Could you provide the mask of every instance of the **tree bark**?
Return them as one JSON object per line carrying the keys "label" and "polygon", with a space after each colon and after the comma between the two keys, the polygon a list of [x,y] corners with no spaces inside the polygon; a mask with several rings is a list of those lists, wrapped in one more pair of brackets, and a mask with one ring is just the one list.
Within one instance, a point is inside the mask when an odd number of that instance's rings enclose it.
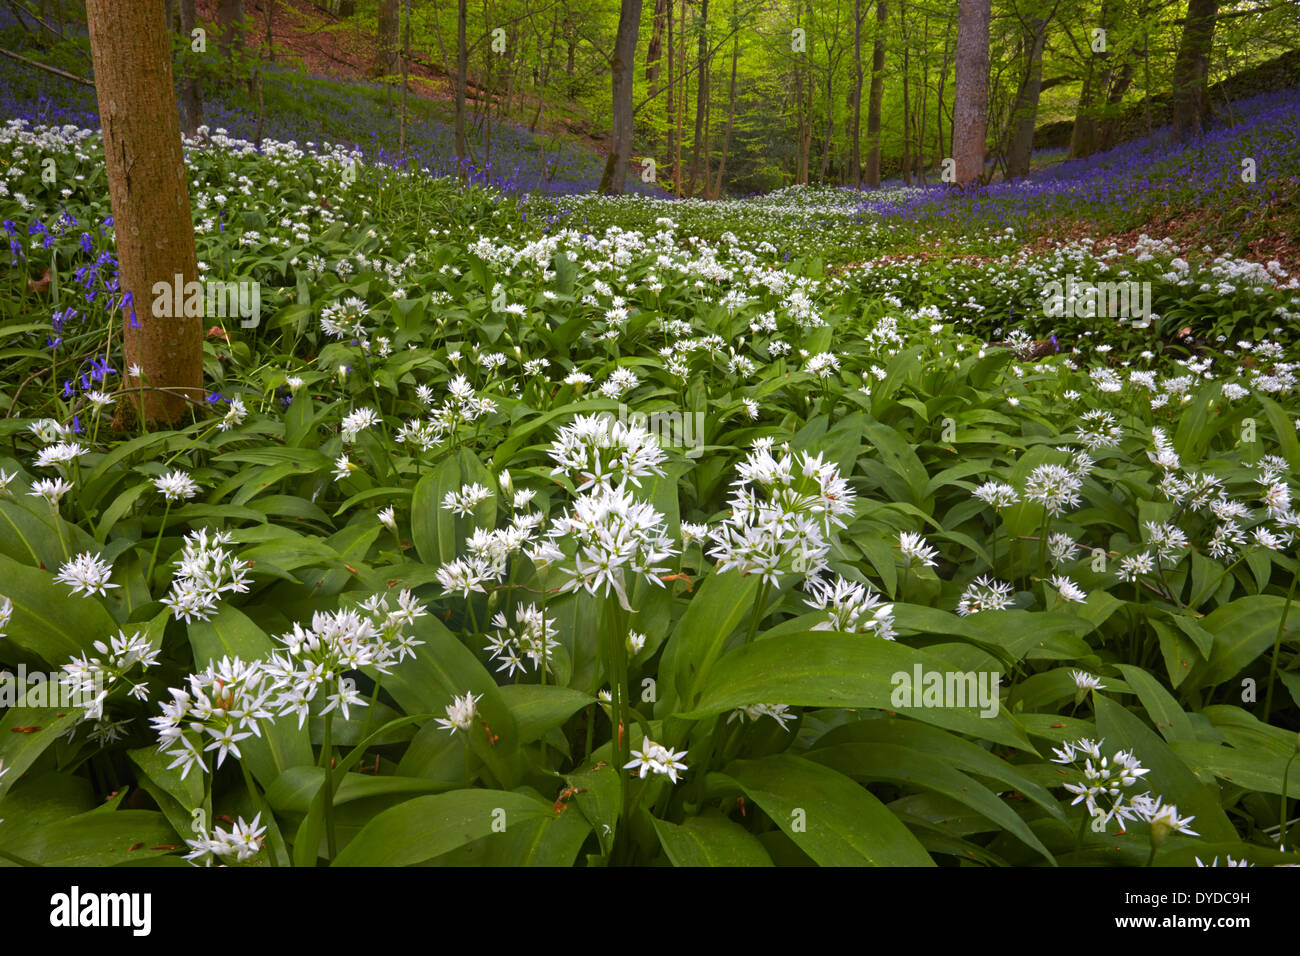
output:
{"label": "tree bark", "polygon": [[[105,157],[122,293],[130,296],[131,306],[123,309],[125,387],[146,386],[132,400],[119,402],[120,422],[138,413],[146,424],[172,424],[185,415],[189,400],[203,400],[203,318],[178,314],[154,316],[154,283],[165,282],[171,289],[178,274],[182,283],[197,280],[197,263],[188,188],[175,101],[168,34],[162,0],[138,0],[126,5],[113,0],[87,0],[86,11]],[[144,381],[129,376],[132,367],[138,366]],[[161,307],[163,313],[176,313],[178,309]]]}
{"label": "tree bark", "polygon": [[854,0],[854,83],[850,91],[850,104],[851,112],[849,136],[849,155],[848,159],[849,171],[848,184],[855,189],[861,185],[862,177],[860,146],[861,98],[863,81],[862,56],[862,25],[864,14],[862,7],[862,0]]}
{"label": "tree bark", "polygon": [[194,0],[179,0],[178,8],[181,51],[179,61],[181,69],[181,110],[184,122],[185,135],[192,138],[196,136],[198,128],[203,124],[203,106],[202,93],[195,56],[191,48],[191,35],[197,24]]}
{"label": "tree bark", "polygon": [[952,136],[955,182],[959,184],[977,183],[983,175],[987,117],[990,31],[990,0],[959,0]]}
{"label": "tree bark", "polygon": [[372,63],[370,73],[376,77],[393,77],[398,71],[399,19],[400,21],[399,0],[379,0],[376,54]]}
{"label": "tree bark", "polygon": [[467,59],[468,54],[467,39],[467,0],[458,0],[457,15],[457,64],[455,102],[455,143],[458,173],[462,181],[467,177],[468,149],[466,122]]}
{"label": "tree bark", "polygon": [[[733,40],[733,49],[728,100],[728,115],[724,135],[720,160],[713,197],[718,198],[722,195],[723,189],[724,173],[727,161],[734,123],[737,86],[737,71],[739,39],[737,35]],[[733,0],[732,25],[734,32],[736,24],[736,4]]]}
{"label": "tree bark", "polygon": [[219,0],[217,12],[217,45],[220,56],[229,65],[233,66],[236,55],[243,51],[243,31],[244,7],[243,0]]}
{"label": "tree bark", "polygon": [[1208,72],[1218,11],[1218,0],[1189,0],[1185,25],[1174,65],[1172,85],[1172,134],[1175,139],[1185,139],[1204,131],[1209,118]]}
{"label": "tree bark", "polygon": [[873,48],[872,73],[869,94],[867,129],[869,147],[867,156],[866,183],[870,188],[879,188],[881,180],[881,121],[885,59],[885,31],[887,16],[887,0],[878,0],[876,32]]}
{"label": "tree bark", "polygon": [[1030,169],[1037,113],[1042,84],[1042,59],[1044,50],[1047,20],[1037,16],[1029,21],[1027,35],[1025,39],[1027,51],[1027,72],[1020,86],[1012,113],[1013,130],[1007,165],[1007,178],[1026,176]]}
{"label": "tree bark", "polygon": [[609,154],[599,188],[601,195],[620,195],[624,193],[628,161],[631,155],[633,132],[633,98],[635,55],[641,15],[641,0],[621,0],[620,13],[611,66],[612,104],[612,125]]}
{"label": "tree bark", "polygon": [[[709,0],[702,0],[697,41],[697,89],[695,122],[691,160],[688,175],[687,194],[693,196],[698,175],[702,147],[705,137],[704,128],[709,91],[708,42],[707,34],[708,4]],[[707,183],[707,171],[705,177]]]}

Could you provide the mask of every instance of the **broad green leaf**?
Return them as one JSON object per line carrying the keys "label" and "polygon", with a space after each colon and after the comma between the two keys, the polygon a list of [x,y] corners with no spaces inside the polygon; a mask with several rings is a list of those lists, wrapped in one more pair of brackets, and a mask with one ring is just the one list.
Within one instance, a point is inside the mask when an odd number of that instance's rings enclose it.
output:
{"label": "broad green leaf", "polygon": [[771,858],[758,840],[747,829],[714,811],[699,816],[690,817],[680,825],[654,818],[652,822],[666,855],[675,867],[692,867],[773,866]]}
{"label": "broad green leaf", "polygon": [[1105,740],[1104,750],[1109,754],[1121,749],[1131,752],[1150,773],[1142,778],[1142,786],[1178,806],[1180,815],[1192,814],[1197,818],[1192,828],[1208,840],[1233,840],[1237,833],[1220,806],[1217,787],[1200,780],[1174,750],[1130,712],[1104,696],[1096,696],[1097,733]]}
{"label": "broad green leaf", "polygon": [[506,791],[469,789],[414,798],[376,815],[333,861],[333,866],[408,866],[426,861],[501,829],[553,814],[550,804],[527,795]]}
{"label": "broad green leaf", "polygon": [[733,783],[764,811],[796,845],[821,866],[934,866],[933,861],[912,833],[870,792],[842,774],[818,764],[790,755],[782,754],[755,760],[732,762],[719,777],[720,781]]}

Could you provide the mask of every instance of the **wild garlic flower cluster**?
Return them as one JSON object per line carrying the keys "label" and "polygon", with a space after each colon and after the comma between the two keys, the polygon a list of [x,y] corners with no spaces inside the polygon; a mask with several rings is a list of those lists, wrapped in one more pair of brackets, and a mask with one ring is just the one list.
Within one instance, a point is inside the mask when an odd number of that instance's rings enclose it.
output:
{"label": "wild garlic flower cluster", "polygon": [[150,719],[159,739],[159,750],[176,759],[167,768],[182,767],[182,780],[196,767],[203,773],[211,772],[203,754],[217,750],[216,767],[220,767],[228,753],[242,759],[238,743],[251,736],[261,737],[260,720],[272,719],[271,696],[274,690],[266,672],[255,662],[246,662],[239,658],[225,658],[188,677],[188,689],[171,688],[172,701],[161,702],[162,715]]}
{"label": "wild garlic flower cluster", "polygon": [[474,695],[469,691],[462,697],[454,697],[451,704],[446,707],[447,718],[435,718],[441,729],[449,731],[453,736],[457,730],[468,732],[473,725],[473,721],[477,714],[477,704],[483,695]]}
{"label": "wild garlic flower cluster", "polygon": [[1009,584],[982,574],[968,585],[963,592],[956,609],[959,616],[966,616],[983,611],[1008,609],[1012,603],[1013,587]]}
{"label": "wild garlic flower cluster", "polygon": [[569,424],[561,428],[548,453],[557,465],[552,471],[552,475],[563,475],[573,480],[576,491],[584,491],[597,484],[614,485],[629,482],[639,489],[641,477],[664,474],[661,466],[666,457],[655,436],[638,424],[629,425],[606,414],[579,415]]}
{"label": "wild garlic flower cluster", "polygon": [[84,552],[62,564],[55,580],[69,586],[74,594],[89,597],[96,594],[106,597],[108,588],[117,588],[121,585],[108,582],[113,570],[112,565],[93,552]]}
{"label": "wild garlic flower cluster", "polygon": [[505,613],[499,612],[493,616],[492,623],[497,632],[488,638],[488,646],[492,652],[489,658],[502,661],[498,671],[506,671],[508,676],[512,676],[518,671],[527,672],[527,662],[531,661],[534,670],[540,671],[544,665],[549,673],[552,653],[557,644],[554,639],[558,632],[552,618],[545,618],[535,604],[515,609],[516,625],[510,626]]}
{"label": "wild garlic flower cluster", "polygon": [[1150,770],[1143,767],[1131,752],[1119,750],[1109,757],[1103,757],[1101,748],[1105,741],[1083,738],[1054,749],[1055,756],[1051,762],[1070,766],[1083,774],[1079,782],[1065,783],[1063,788],[1076,795],[1070,806],[1083,803],[1091,817],[1099,818],[1103,827],[1112,820],[1140,820],[1151,824],[1153,828],[1164,827],[1161,837],[1171,831],[1198,836],[1189,826],[1193,818],[1178,818],[1176,806],[1164,804],[1160,797],[1152,797],[1149,792],[1131,793]]}
{"label": "wild garlic flower cluster", "polygon": [[669,777],[674,784],[678,782],[677,772],[688,769],[682,758],[688,755],[686,751],[676,752],[647,738],[643,742],[640,750],[631,750],[632,759],[623,768],[638,771],[638,775],[642,780],[651,772]]}
{"label": "wild garlic flower cluster", "polygon": [[417,387],[417,395],[423,405],[431,406],[428,419],[409,419],[399,428],[394,437],[398,441],[410,444],[426,452],[457,437],[467,425],[473,424],[483,417],[497,411],[497,403],[492,399],[477,394],[473,386],[463,374],[457,374],[447,384],[447,395],[440,404],[434,405],[435,395],[432,389],[425,386]]}
{"label": "wild garlic flower cluster", "polygon": [[171,608],[174,617],[190,623],[194,620],[207,621],[217,614],[217,601],[223,593],[247,593],[249,589],[248,578],[248,563],[236,557],[224,547],[232,542],[233,537],[229,532],[216,531],[209,540],[208,529],[201,529],[186,536],[168,596],[162,599],[161,603]]}
{"label": "wild garlic flower cluster", "polygon": [[728,723],[747,719],[752,722],[756,722],[764,716],[770,717],[778,723],[783,731],[787,729],[787,722],[795,719],[795,715],[790,713],[788,705],[780,704],[761,703],[739,708],[731,713],[728,719]]}
{"label": "wild garlic flower cluster", "polygon": [[[427,611],[404,589],[391,609],[386,595],[374,595],[356,607],[314,614],[310,629],[295,623],[293,631],[278,638],[286,647],[263,660],[251,661],[227,657],[188,677],[187,688],[170,688],[171,700],[160,703],[162,715],[150,719],[159,740],[159,748],[175,759],[170,767],[182,767],[182,778],[196,767],[206,774],[210,769],[202,754],[216,749],[219,768],[228,752],[242,758],[238,743],[251,736],[261,737],[260,721],[296,713],[302,728],[320,689],[330,688],[322,715],[339,709],[346,719],[351,705],[365,706],[345,672],[372,665],[382,674],[391,673],[391,666],[414,654],[414,647],[422,644],[404,630]],[[125,662],[132,653],[151,662],[137,638],[122,645]]]}
{"label": "wild garlic flower cluster", "polygon": [[707,553],[718,560],[717,569],[760,574],[766,583],[776,584],[782,574],[792,571],[818,579],[824,570],[834,529],[846,527],[845,517],[854,513],[855,494],[834,464],[805,452],[796,457],[787,451],[778,459],[772,454],[773,440],[758,439],[744,462],[737,467],[740,476],[733,484],[732,515],[709,532],[714,548]]}
{"label": "wild garlic flower cluster", "polygon": [[322,715],[339,710],[347,720],[352,705],[367,706],[346,673],[371,665],[382,674],[391,674],[391,666],[415,654],[414,647],[423,643],[406,634],[404,629],[427,612],[406,589],[398,593],[396,609],[389,609],[386,595],[374,595],[358,607],[315,613],[308,629],[295,622],[292,631],[279,637],[285,648],[260,664],[275,695],[269,706],[280,716],[296,715],[301,728],[310,714],[312,702],[320,690],[327,689]]}
{"label": "wild garlic flower cluster", "polygon": [[[60,683],[86,700],[84,720],[101,720],[104,715],[104,703],[116,688],[138,664],[144,671],[156,665],[160,651],[154,648],[145,633],[135,632],[129,638],[120,628],[118,636],[110,638],[109,642],[95,641],[92,646],[100,656],[91,657],[87,651],[64,665]],[[129,695],[141,701],[149,700],[147,683],[130,680]]]}
{"label": "wild garlic flower cluster", "polygon": [[883,603],[880,595],[871,590],[870,586],[848,581],[837,575],[830,583],[824,583],[816,579],[809,579],[808,588],[812,597],[804,602],[809,607],[826,612],[827,619],[812,626],[812,630],[827,630],[845,633],[869,633],[886,640],[894,640],[896,636],[893,617],[893,604]]}
{"label": "wild garlic flower cluster", "polygon": [[198,839],[186,841],[192,851],[183,857],[195,865],[213,866],[214,860],[222,861],[222,866],[232,859],[240,864],[255,860],[263,848],[267,827],[260,824],[260,812],[250,822],[246,822],[242,817],[238,818],[229,831],[215,826],[210,833],[202,832]]}
{"label": "wild garlic flower cluster", "polygon": [[[667,535],[663,516],[649,504],[638,500],[621,483],[615,488],[601,482],[577,498],[569,509],[553,520],[547,534],[551,546],[539,555],[557,562],[563,560],[562,570],[571,577],[559,590],[572,591],[581,588],[594,596],[603,591],[604,595],[616,594],[624,610],[631,610],[628,594],[630,583],[625,572],[640,576],[656,586],[664,587],[661,576],[670,573],[670,568],[658,564],[678,551]],[[566,544],[573,548],[572,565],[567,557]]]}

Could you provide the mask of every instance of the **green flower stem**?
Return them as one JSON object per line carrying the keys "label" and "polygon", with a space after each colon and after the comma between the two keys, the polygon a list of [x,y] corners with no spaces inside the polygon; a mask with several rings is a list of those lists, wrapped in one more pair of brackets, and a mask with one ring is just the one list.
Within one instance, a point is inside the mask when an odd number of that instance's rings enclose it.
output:
{"label": "green flower stem", "polygon": [[1300,753],[1298,748],[1290,757],[1285,767],[1282,779],[1283,783],[1280,804],[1281,805],[1279,839],[1279,850],[1285,851],[1287,835],[1287,818],[1289,774],[1292,764]]}
{"label": "green flower stem", "polygon": [[327,852],[331,862],[336,855],[337,849],[334,822],[334,787],[332,733],[333,713],[324,716],[324,734],[321,753],[321,764],[325,771],[324,790],[324,814],[327,842]]}
{"label": "green flower stem", "polygon": [[152,576],[155,566],[161,540],[165,531],[166,524],[170,509],[171,500],[167,498],[164,513],[155,541],[147,571],[145,577],[147,587],[151,587]]}
{"label": "green flower stem", "polygon": [[[274,823],[272,813],[263,796],[256,784],[247,765],[244,761],[239,761],[246,788],[268,828],[268,834]],[[271,867],[278,867],[277,849],[268,837],[268,855]]]}
{"label": "green flower stem", "polygon": [[[1299,559],[1288,592],[1286,602],[1280,619],[1275,637],[1271,659],[1268,685],[1264,710],[1263,721],[1267,723],[1270,716],[1274,689],[1278,668],[1278,662],[1282,637],[1300,575],[1300,561]],[[1282,802],[1285,803],[1285,794]]]}
{"label": "green flower stem", "polygon": [[771,586],[767,581],[763,581],[760,586],[745,643],[752,643],[756,636],[759,624],[764,614]]}

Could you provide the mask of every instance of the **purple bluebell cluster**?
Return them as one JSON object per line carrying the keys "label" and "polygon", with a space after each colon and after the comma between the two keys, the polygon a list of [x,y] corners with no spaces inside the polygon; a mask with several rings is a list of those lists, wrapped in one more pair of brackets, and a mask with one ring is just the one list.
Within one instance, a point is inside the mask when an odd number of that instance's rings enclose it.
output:
{"label": "purple bluebell cluster", "polygon": [[943,185],[930,185],[900,200],[863,202],[863,215],[904,222],[946,220],[963,230],[1017,228],[1046,220],[1073,220],[1091,222],[1138,223],[1168,207],[1193,208],[1220,203],[1227,189],[1244,189],[1256,196],[1260,206],[1278,198],[1280,188],[1300,176],[1300,88],[1262,94],[1233,105],[1231,123],[1225,116],[1215,127],[1186,143],[1172,143],[1166,128],[1089,157],[1052,164],[1022,179],[958,191]]}

